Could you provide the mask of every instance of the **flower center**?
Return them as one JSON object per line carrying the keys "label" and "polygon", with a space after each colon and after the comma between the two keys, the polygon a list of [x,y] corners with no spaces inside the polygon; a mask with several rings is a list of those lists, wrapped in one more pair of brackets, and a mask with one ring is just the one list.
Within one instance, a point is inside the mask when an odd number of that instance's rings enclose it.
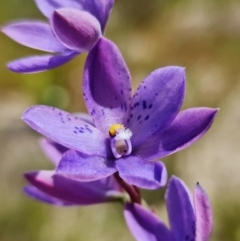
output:
{"label": "flower center", "polygon": [[119,158],[123,156],[129,155],[132,151],[132,147],[130,139],[132,135],[132,133],[130,129],[124,127],[124,125],[120,124],[113,124],[109,129],[109,135],[111,139],[110,141],[111,149],[115,158]]}

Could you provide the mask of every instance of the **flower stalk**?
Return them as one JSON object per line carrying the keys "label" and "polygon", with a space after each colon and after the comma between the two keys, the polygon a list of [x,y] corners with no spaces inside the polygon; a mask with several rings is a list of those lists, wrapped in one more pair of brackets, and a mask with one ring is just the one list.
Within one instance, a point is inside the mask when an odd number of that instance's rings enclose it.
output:
{"label": "flower stalk", "polygon": [[132,202],[135,203],[141,204],[141,195],[139,190],[136,186],[132,185],[131,185],[126,182],[120,177],[118,172],[114,173],[114,176],[119,184],[129,195]]}

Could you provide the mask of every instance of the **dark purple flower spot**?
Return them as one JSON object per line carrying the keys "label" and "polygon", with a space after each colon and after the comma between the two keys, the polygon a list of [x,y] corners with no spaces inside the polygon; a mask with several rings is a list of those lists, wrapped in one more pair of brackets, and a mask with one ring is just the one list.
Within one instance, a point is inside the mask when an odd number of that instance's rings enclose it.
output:
{"label": "dark purple flower spot", "polygon": [[74,128],[78,130],[80,128],[76,126]]}
{"label": "dark purple flower spot", "polygon": [[123,94],[123,90],[121,88],[121,94]]}
{"label": "dark purple flower spot", "polygon": [[136,108],[139,104],[139,102],[137,102],[134,104],[134,108]]}
{"label": "dark purple flower spot", "polygon": [[189,235],[186,235],[185,238],[186,241],[189,240]]}
{"label": "dark purple flower spot", "polygon": [[62,113],[61,112],[57,113],[61,116],[62,116]]}
{"label": "dark purple flower spot", "polygon": [[72,131],[76,134],[78,133],[76,130]]}
{"label": "dark purple flower spot", "polygon": [[71,119],[72,118],[68,117],[68,121],[71,121]]}
{"label": "dark purple flower spot", "polygon": [[102,115],[105,115],[105,113],[103,109],[102,110]]}
{"label": "dark purple flower spot", "polygon": [[92,130],[88,128],[85,129],[90,133],[92,133]]}
{"label": "dark purple flower spot", "polygon": [[151,109],[153,105],[151,103],[148,107],[148,109]]}
{"label": "dark purple flower spot", "polygon": [[144,119],[144,120],[148,120],[149,119],[149,115],[147,115]]}
{"label": "dark purple flower spot", "polygon": [[115,97],[115,100],[118,100],[118,97]]}
{"label": "dark purple flower spot", "polygon": [[137,120],[140,120],[141,116],[140,114],[137,118]]}
{"label": "dark purple flower spot", "polygon": [[123,104],[125,112],[127,111],[127,103],[125,101]]}
{"label": "dark purple flower spot", "polygon": [[79,119],[77,118],[79,117],[75,117],[75,120]]}
{"label": "dark purple flower spot", "polygon": [[144,86],[144,90],[145,89],[148,87]]}
{"label": "dark purple flower spot", "polygon": [[79,133],[84,133],[84,131],[80,129],[79,130],[78,129]]}
{"label": "dark purple flower spot", "polygon": [[143,105],[143,109],[146,109],[147,107],[146,101],[144,100],[142,104]]}
{"label": "dark purple flower spot", "polygon": [[120,75],[120,72],[118,72],[118,75]]}
{"label": "dark purple flower spot", "polygon": [[130,117],[131,119],[133,116],[133,114],[131,114]]}

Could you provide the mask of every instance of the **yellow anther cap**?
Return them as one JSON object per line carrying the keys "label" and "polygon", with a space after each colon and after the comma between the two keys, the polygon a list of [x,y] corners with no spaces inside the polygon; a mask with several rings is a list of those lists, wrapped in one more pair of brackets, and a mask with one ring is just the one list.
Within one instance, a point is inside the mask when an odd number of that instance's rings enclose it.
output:
{"label": "yellow anther cap", "polygon": [[112,125],[109,129],[109,133],[110,137],[115,137],[117,133],[121,130],[124,130],[125,129],[124,125],[120,124],[116,124]]}

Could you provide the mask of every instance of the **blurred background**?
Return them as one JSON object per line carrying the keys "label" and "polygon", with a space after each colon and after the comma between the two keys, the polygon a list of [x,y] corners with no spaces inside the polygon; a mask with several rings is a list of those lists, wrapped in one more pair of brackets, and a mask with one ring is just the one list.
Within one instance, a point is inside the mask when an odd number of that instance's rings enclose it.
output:
{"label": "blurred background", "polygon": [[[170,65],[186,66],[187,80],[187,93],[183,109],[197,106],[220,107],[220,111],[213,126],[203,138],[191,147],[164,159],[170,175],[177,175],[183,179],[192,190],[198,180],[205,189],[212,202],[214,214],[214,229],[211,241],[240,241],[240,235],[240,110],[240,0],[167,0],[116,0],[108,25],[106,35],[118,45],[131,71],[134,89],[147,74],[158,67]],[[26,183],[22,176],[25,171],[53,168],[40,149],[38,142],[40,136],[25,125],[20,118],[24,110],[33,104],[45,104],[71,111],[86,111],[83,101],[81,89],[82,70],[86,55],[81,55],[62,67],[47,72],[29,75],[14,74],[4,66],[8,61],[39,52],[22,46],[0,34],[0,162],[0,241],[91,241],[96,240],[113,241],[134,241],[124,222],[121,205],[106,204],[88,207],[58,208],[32,200],[23,194],[22,188]],[[0,24],[2,25],[17,19],[44,19],[32,0],[1,0]],[[164,189],[156,191],[144,191],[143,195],[150,204],[155,206],[159,216],[167,223],[167,215],[165,210]]]}

